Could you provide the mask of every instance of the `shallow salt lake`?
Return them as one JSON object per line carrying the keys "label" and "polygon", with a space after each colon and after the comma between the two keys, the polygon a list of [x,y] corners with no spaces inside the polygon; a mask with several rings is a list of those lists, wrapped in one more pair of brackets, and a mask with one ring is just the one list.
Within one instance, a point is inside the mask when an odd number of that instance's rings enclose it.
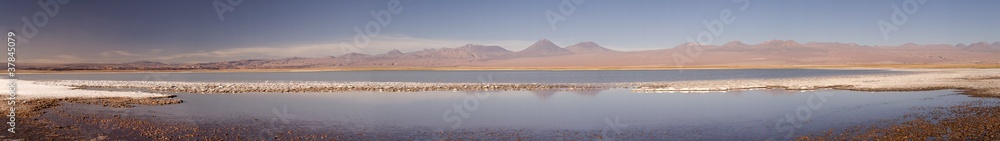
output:
{"label": "shallow salt lake", "polygon": [[[834,90],[808,91],[760,90],[702,93],[635,93],[625,89],[610,89],[598,91],[513,91],[491,92],[445,92],[439,91],[386,93],[376,92],[302,93],[189,94],[179,92],[177,98],[185,101],[181,104],[158,106],[144,106],[128,109],[105,108],[93,106],[60,106],[73,111],[102,112],[150,117],[158,120],[210,126],[243,125],[258,125],[262,128],[303,128],[315,132],[366,132],[370,136],[383,135],[401,139],[435,139],[438,132],[514,132],[537,139],[588,139],[594,134],[601,134],[603,138],[632,140],[637,139],[685,139],[716,140],[781,138],[786,135],[816,134],[832,129],[836,131],[853,126],[866,125],[916,112],[924,112],[920,107],[950,106],[972,101],[998,101],[994,99],[970,97],[948,90],[913,92],[861,92]],[[365,136],[353,136],[349,139],[372,139]],[[486,134],[472,134],[468,136],[488,138]]]}

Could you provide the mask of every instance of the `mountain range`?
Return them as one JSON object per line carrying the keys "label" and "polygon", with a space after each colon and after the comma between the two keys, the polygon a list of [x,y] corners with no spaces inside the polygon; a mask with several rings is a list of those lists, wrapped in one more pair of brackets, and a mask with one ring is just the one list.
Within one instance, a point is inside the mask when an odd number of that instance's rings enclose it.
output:
{"label": "mountain range", "polygon": [[[618,51],[606,48],[594,42],[582,42],[565,47],[561,47],[546,39],[541,39],[523,50],[513,51],[497,46],[470,44],[452,48],[427,49],[411,52],[404,52],[393,50],[380,54],[349,53],[345,55],[314,58],[250,59],[219,62],[197,63],[167,63],[144,61],[110,64],[65,64],[31,65],[24,68],[30,70],[177,70],[200,69],[263,69],[286,68],[353,68],[394,67],[611,67],[634,66],[741,66],[768,65],[839,65],[872,64],[1000,64],[1000,42],[978,42],[967,45],[963,44],[950,45],[942,44],[921,45],[910,43],[897,46],[873,46],[850,43],[826,42],[815,42],[801,43],[791,40],[773,40],[755,44],[748,44],[738,41],[729,42],[722,45],[703,45],[695,43],[684,43],[671,48],[635,51]],[[679,57],[687,61],[678,61]]]}

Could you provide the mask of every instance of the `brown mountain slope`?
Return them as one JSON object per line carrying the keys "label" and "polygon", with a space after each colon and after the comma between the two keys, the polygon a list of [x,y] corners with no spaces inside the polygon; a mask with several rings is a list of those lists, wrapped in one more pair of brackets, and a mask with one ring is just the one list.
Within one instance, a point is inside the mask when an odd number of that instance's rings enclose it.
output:
{"label": "brown mountain slope", "polygon": [[[25,70],[175,70],[198,69],[258,69],[281,68],[359,68],[382,67],[595,67],[650,66],[708,66],[725,65],[729,66],[778,65],[836,65],[871,64],[1000,64],[1000,48],[997,43],[989,44],[985,42],[971,44],[966,47],[939,44],[923,45],[909,43],[897,46],[864,46],[851,43],[811,42],[803,44],[788,40],[775,40],[753,45],[744,44],[740,42],[730,42],[721,46],[686,43],[672,48],[651,50],[620,52],[604,48],[592,42],[584,42],[562,48],[543,38],[523,51],[513,52],[502,47],[470,44],[455,48],[428,49],[406,53],[394,50],[382,54],[374,55],[351,53],[336,57],[265,59],[252,59],[218,62],[183,64],[174,64],[144,61],[116,64],[81,64],[25,65]],[[690,57],[690,62],[678,62],[677,57]],[[697,49],[703,49],[699,52],[691,52]]]}

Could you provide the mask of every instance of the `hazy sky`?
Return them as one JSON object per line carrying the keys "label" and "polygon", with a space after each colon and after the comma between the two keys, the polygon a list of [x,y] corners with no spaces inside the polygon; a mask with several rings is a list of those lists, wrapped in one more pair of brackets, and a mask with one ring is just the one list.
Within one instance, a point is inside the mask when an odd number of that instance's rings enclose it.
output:
{"label": "hazy sky", "polygon": [[[564,47],[582,41],[592,41],[615,50],[640,50],[669,48],[685,42],[687,37],[694,37],[706,30],[704,21],[720,20],[720,12],[729,10],[734,18],[709,44],[723,44],[729,41],[738,40],[752,44],[774,39],[833,42],[851,42],[867,45],[897,45],[911,42],[921,44],[949,44],[1000,41],[1000,0],[931,0],[904,8],[905,0],[830,0],[826,1],[778,0],[750,0],[746,8],[741,10],[744,2],[727,0],[707,1],[685,0],[636,0],[632,1],[588,0],[578,4],[568,1],[576,9],[564,16],[560,11],[561,0],[542,1],[538,0],[400,0],[398,15],[390,12],[391,20],[372,38],[368,46],[355,46],[355,27],[364,29],[367,23],[377,20],[369,12],[388,9],[389,0],[342,1],[324,0],[244,0],[219,16],[214,0],[123,0],[89,1],[73,0],[59,6],[52,16],[34,17],[37,12],[46,13],[35,1],[4,1],[0,6],[0,28],[19,33],[22,39],[32,32],[24,31],[25,24],[20,18],[42,22],[27,43],[19,44],[19,61],[36,63],[127,62],[143,60],[169,62],[198,62],[256,58],[311,57],[339,55],[351,50],[375,55],[395,48],[407,52],[428,48],[457,47],[468,43],[502,46],[515,51],[525,48],[536,40],[547,38]],[[893,5],[905,9],[916,9],[910,13],[902,12],[908,19],[897,25],[892,23]],[[878,25],[879,19],[899,28],[884,36]],[[552,28],[547,11],[566,17]],[[218,0],[225,5],[228,0]]]}

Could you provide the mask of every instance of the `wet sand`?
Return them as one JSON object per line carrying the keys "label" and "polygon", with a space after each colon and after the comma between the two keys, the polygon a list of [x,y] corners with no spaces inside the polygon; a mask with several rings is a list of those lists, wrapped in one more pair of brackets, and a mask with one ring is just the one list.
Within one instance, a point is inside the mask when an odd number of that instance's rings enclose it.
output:
{"label": "wet sand", "polygon": [[1000,103],[992,103],[977,101],[949,107],[922,107],[931,110],[930,112],[909,114],[896,119],[887,119],[881,123],[897,123],[895,124],[877,124],[857,126],[842,130],[836,130],[832,129],[822,134],[801,136],[796,140],[1000,140]]}
{"label": "wet sand", "polygon": [[[18,80],[17,83],[17,94],[14,98],[16,101],[13,106],[16,110],[16,122],[15,134],[3,134],[0,139],[10,139],[49,140],[69,140],[96,139],[94,138],[83,138],[77,133],[81,132],[78,128],[70,126],[53,126],[56,122],[49,118],[41,118],[46,114],[52,115],[45,110],[47,110],[68,103],[93,104],[113,108],[128,108],[140,105],[147,106],[174,104],[183,102],[177,99],[172,99],[173,95],[143,92],[104,91],[94,90],[85,90],[72,87],[37,84],[31,81]],[[9,91],[3,91],[0,97],[6,101],[10,98]],[[7,104],[0,104],[0,109],[12,109],[11,105]],[[11,86],[4,84],[0,88],[7,90]],[[8,82],[6,79],[2,82]]]}
{"label": "wet sand", "polygon": [[[12,134],[6,133],[0,136],[0,139],[18,139],[41,140],[69,140],[98,139],[96,138],[87,138],[77,126],[58,126],[59,122],[49,118],[43,118],[44,115],[53,115],[47,110],[69,103],[92,104],[99,105],[111,108],[129,108],[137,105],[150,106],[173,104],[181,103],[183,101],[166,97],[143,97],[139,98],[121,97],[99,98],[91,98],[69,97],[67,98],[41,98],[19,99],[13,107],[17,109],[16,114],[16,133]],[[0,104],[0,108],[9,109],[12,107],[6,104]],[[4,100],[9,97],[3,96]],[[89,123],[80,123],[84,125]],[[65,124],[68,122],[61,122]]]}

